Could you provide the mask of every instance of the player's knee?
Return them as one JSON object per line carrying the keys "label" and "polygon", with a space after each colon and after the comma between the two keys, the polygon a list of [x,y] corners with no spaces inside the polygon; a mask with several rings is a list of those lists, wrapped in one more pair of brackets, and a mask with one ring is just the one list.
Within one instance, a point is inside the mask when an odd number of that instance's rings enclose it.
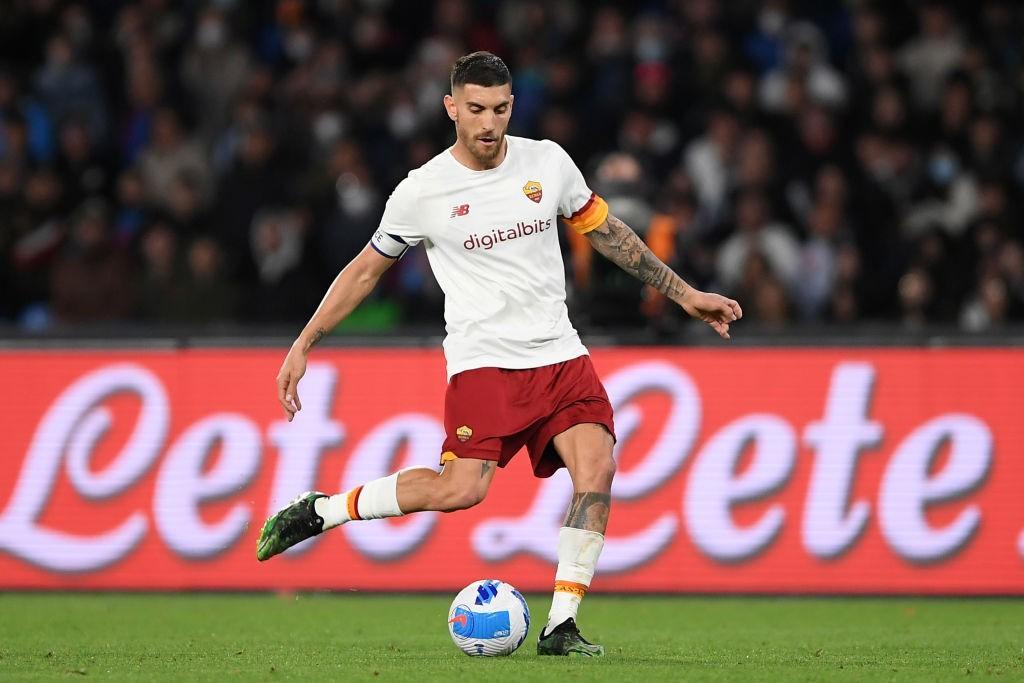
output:
{"label": "player's knee", "polygon": [[583,466],[578,468],[574,482],[575,490],[590,491],[609,491],[616,472],[616,462],[610,454],[587,461]]}
{"label": "player's knee", "polygon": [[600,458],[596,466],[597,471],[596,475],[600,481],[610,487],[616,473],[616,460],[610,455]]}
{"label": "player's knee", "polygon": [[480,503],[484,497],[484,492],[474,488],[470,488],[459,491],[450,493],[447,499],[445,506],[444,511],[449,512],[468,509]]}
{"label": "player's knee", "polygon": [[443,492],[442,500],[437,508],[444,512],[451,512],[470,508],[480,503],[484,498],[486,494],[486,487],[471,485],[467,486],[449,487]]}

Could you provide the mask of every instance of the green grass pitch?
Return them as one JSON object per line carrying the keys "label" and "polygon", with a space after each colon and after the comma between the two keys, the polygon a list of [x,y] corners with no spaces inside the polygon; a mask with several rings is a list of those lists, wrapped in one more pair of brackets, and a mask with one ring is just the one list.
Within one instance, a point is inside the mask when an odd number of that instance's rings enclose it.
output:
{"label": "green grass pitch", "polygon": [[457,651],[448,638],[445,621],[450,598],[442,596],[147,594],[0,594],[0,679],[244,680],[429,681],[555,681],[762,680],[877,680],[1024,679],[1024,600],[617,597],[594,595],[584,601],[580,616],[584,634],[607,647],[608,655],[600,660],[538,658],[534,644],[549,604],[549,596],[528,596],[535,621],[525,645],[510,658],[469,658]]}

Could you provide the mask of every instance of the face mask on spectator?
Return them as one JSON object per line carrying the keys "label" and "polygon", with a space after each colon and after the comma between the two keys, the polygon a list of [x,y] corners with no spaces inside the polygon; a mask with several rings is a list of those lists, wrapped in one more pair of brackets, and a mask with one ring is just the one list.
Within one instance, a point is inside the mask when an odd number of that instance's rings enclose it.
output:
{"label": "face mask on spectator", "polygon": [[928,169],[929,175],[933,182],[941,186],[947,185],[954,180],[959,170],[959,165],[955,157],[946,153],[941,153],[932,156],[929,162]]}
{"label": "face mask on spectator", "polygon": [[81,13],[74,13],[66,23],[67,33],[74,44],[81,48],[85,47],[91,42],[93,35],[93,30],[88,17]]}
{"label": "face mask on spectator", "polygon": [[223,23],[218,20],[206,20],[197,29],[196,39],[199,46],[205,49],[215,49],[223,45],[225,38],[225,32]]}
{"label": "face mask on spectator", "polygon": [[392,108],[389,113],[388,122],[390,132],[396,137],[402,139],[406,138],[412,134],[416,126],[416,113],[413,107],[407,104],[401,104]]}
{"label": "face mask on spectator", "polygon": [[786,21],[786,15],[781,11],[774,8],[766,8],[759,13],[758,20],[758,24],[761,32],[767,35],[774,35],[780,32],[784,28]]}
{"label": "face mask on spectator", "polygon": [[668,51],[664,41],[654,36],[647,36],[640,39],[637,43],[635,49],[635,54],[639,62],[660,62],[666,59],[668,55]]}
{"label": "face mask on spectator", "polygon": [[295,62],[303,62],[307,60],[313,52],[314,46],[314,42],[312,36],[305,30],[291,32],[286,38],[285,43],[285,50],[289,58]]}
{"label": "face mask on spectator", "polygon": [[337,112],[327,111],[319,114],[315,119],[312,127],[316,141],[320,147],[327,147],[343,135],[345,126],[343,118]]}
{"label": "face mask on spectator", "polygon": [[373,191],[359,180],[356,176],[350,173],[346,173],[339,177],[336,187],[339,205],[344,213],[353,216],[363,215],[373,208],[374,198]]}

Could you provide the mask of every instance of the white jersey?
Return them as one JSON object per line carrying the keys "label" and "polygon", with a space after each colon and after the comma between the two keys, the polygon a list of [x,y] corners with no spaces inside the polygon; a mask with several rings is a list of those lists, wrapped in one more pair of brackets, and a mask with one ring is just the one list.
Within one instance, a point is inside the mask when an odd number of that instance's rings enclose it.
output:
{"label": "white jersey", "polygon": [[431,268],[445,295],[446,338],[444,342],[448,377],[469,369],[488,367],[516,369],[538,367],[576,358],[587,353],[567,315],[564,267],[557,233],[559,215],[576,231],[586,233],[607,219],[607,204],[589,189],[582,175],[567,153],[554,142],[507,136],[506,156],[496,168],[476,171],[463,166],[448,149],[408,175],[390,195],[379,227],[369,243],[381,254],[398,259],[408,248],[423,242]]}

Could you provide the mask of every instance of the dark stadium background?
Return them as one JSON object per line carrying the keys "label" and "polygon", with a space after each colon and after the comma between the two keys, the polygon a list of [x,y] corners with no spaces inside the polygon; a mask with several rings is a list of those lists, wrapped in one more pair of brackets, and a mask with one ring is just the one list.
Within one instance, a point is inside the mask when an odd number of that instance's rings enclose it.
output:
{"label": "dark stadium background", "polygon": [[[922,330],[999,331],[1020,322],[1024,313],[1024,246],[1020,211],[1024,173],[1021,121],[1024,18],[1018,3],[991,0],[976,3],[686,0],[638,3],[299,0],[203,2],[10,0],[0,18],[0,321],[13,332],[71,331],[93,326],[206,328],[263,325],[289,331],[305,320],[337,270],[365,245],[391,189],[405,174],[451,144],[453,132],[440,104],[452,60],[471,49],[489,49],[505,57],[513,73],[516,101],[511,133],[556,140],[572,154],[598,192],[659,254],[693,283],[740,298],[747,314],[741,330]],[[581,328],[657,331],[667,342],[677,338],[680,317],[611,266],[566,241],[572,307]],[[419,249],[396,266],[350,328],[391,331],[410,324],[438,328],[441,298]]]}
{"label": "dark stadium background", "polygon": [[[486,676],[520,680],[944,680],[974,674],[1024,676],[1024,512],[1018,500],[1024,465],[1020,388],[1024,383],[1024,6],[1015,0],[658,0],[627,2],[565,0],[0,0],[0,469],[0,671],[17,678],[79,675],[180,680],[276,677],[432,680]],[[305,409],[289,427],[274,397],[273,380],[285,351],[339,269],[364,247],[396,182],[454,141],[441,104],[453,60],[480,48],[502,55],[513,73],[512,134],[555,140],[571,153],[591,184],[658,255],[694,285],[737,298],[746,313],[726,343],[562,231],[570,312],[616,405],[622,447],[605,559],[618,568],[600,572],[580,612],[585,634],[609,647],[604,661],[565,663],[532,656],[536,632],[509,661],[469,661],[450,646],[443,619],[458,588],[492,573],[527,590],[535,624],[544,621],[554,564],[545,556],[568,480],[535,481],[518,457],[474,511],[343,529],[293,555],[259,565],[251,551],[261,519],[304,478],[332,492],[412,461],[433,466],[443,404],[442,301],[422,249],[413,249],[388,272],[376,292],[313,353],[302,392]],[[649,531],[662,543],[628,544]]]}

